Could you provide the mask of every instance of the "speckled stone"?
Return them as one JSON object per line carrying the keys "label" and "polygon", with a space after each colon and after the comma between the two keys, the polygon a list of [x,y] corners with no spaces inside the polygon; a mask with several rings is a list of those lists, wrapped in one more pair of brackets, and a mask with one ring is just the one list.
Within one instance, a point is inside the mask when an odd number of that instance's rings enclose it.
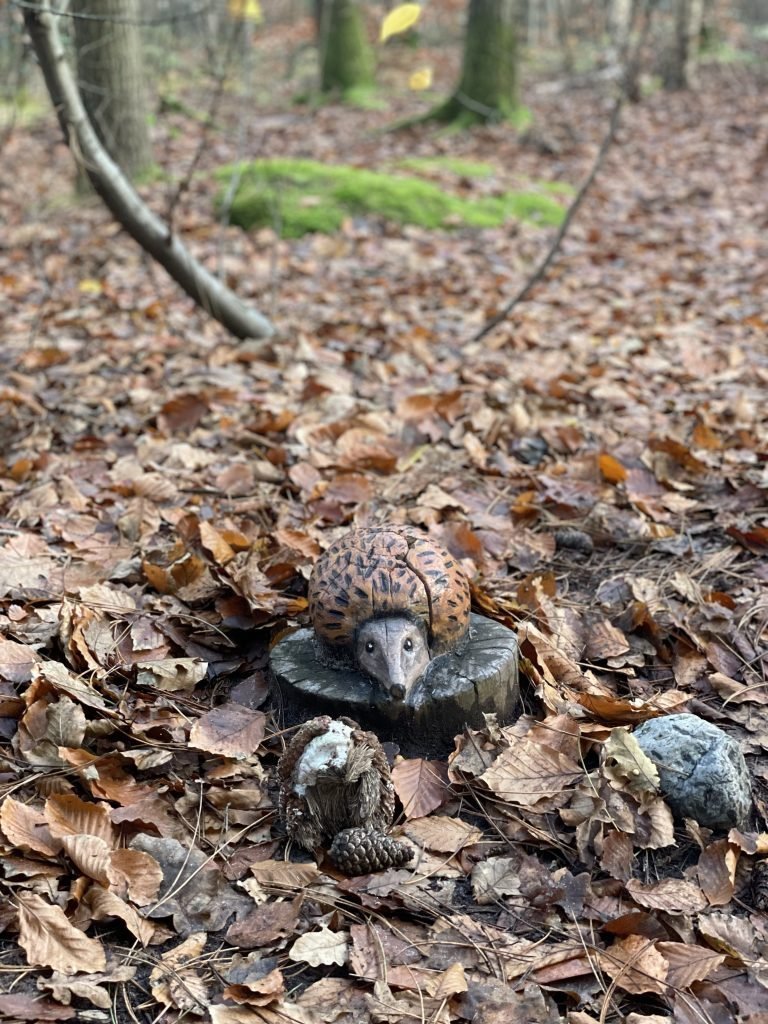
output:
{"label": "speckled stone", "polygon": [[752,804],[750,775],[739,743],[723,730],[692,714],[679,714],[649,720],[636,729],[634,734],[642,750],[655,764],[659,772],[662,793],[676,816],[692,818],[707,828],[718,829],[745,826]]}

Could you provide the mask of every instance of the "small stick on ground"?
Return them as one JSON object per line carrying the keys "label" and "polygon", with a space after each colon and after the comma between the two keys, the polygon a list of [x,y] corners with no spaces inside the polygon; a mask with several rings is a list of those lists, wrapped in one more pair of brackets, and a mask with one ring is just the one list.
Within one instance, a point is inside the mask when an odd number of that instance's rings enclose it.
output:
{"label": "small stick on ground", "polygon": [[626,58],[620,88],[612,109],[607,130],[589,172],[568,209],[558,231],[543,258],[521,288],[471,339],[475,342],[480,340],[506,319],[515,307],[525,299],[536,285],[542,280],[557,254],[575,216],[600,170],[615,139],[622,110],[636,75],[637,61],[649,27],[652,4],[637,0],[633,14],[633,22],[638,8],[644,7],[645,18],[641,32],[631,55]]}

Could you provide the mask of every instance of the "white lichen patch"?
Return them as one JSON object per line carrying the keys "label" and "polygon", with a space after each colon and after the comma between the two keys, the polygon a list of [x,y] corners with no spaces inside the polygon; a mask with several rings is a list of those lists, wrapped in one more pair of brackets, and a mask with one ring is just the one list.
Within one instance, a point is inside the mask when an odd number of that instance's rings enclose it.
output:
{"label": "white lichen patch", "polygon": [[307,788],[315,784],[318,774],[329,769],[341,770],[348,759],[352,746],[352,728],[338,720],[333,720],[325,732],[314,738],[307,744],[297,765],[292,790],[299,796],[305,795]]}

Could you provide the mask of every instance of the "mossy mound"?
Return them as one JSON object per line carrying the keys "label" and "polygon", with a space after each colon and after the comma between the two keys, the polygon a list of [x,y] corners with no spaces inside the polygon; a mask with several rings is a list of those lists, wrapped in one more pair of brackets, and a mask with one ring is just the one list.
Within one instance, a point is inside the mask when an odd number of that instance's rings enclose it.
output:
{"label": "mossy mound", "polygon": [[378,216],[390,221],[436,229],[466,226],[497,227],[514,218],[554,226],[562,221],[564,209],[552,196],[530,191],[509,192],[498,196],[471,199],[453,195],[431,182],[412,177],[383,173],[340,165],[327,165],[307,160],[274,159],[256,161],[222,169],[216,176],[229,181],[236,174],[240,182],[228,210],[229,221],[246,229],[263,226],[272,227],[284,237],[299,237],[310,232],[335,233],[346,218],[352,216]]}

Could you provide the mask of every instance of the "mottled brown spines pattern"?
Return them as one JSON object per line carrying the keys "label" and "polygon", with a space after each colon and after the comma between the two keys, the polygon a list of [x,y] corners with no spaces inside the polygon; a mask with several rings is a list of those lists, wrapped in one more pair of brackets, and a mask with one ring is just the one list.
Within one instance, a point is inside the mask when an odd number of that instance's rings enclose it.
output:
{"label": "mottled brown spines pattern", "polygon": [[309,613],[315,631],[322,640],[335,647],[351,647],[356,629],[370,618],[390,614],[407,613],[423,621],[427,627],[433,654],[440,654],[455,648],[468,630],[470,605],[469,584],[462,570],[449,553],[429,540],[405,528],[381,527],[352,531],[331,546],[316,564],[309,586]]}

